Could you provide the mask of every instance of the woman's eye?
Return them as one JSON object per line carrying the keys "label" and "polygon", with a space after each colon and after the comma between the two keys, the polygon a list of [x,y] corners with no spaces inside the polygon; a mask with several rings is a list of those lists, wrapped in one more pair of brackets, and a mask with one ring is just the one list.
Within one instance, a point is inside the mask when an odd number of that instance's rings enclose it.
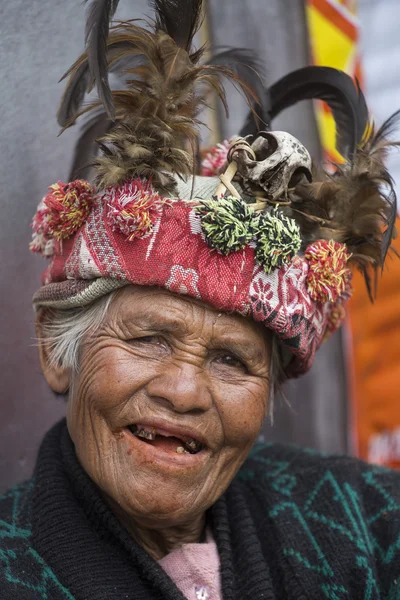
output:
{"label": "woman's eye", "polygon": [[168,355],[170,348],[168,343],[164,337],[160,335],[144,335],[146,336],[137,337],[126,340],[126,343],[139,355],[141,355],[151,359],[151,358],[160,359]]}
{"label": "woman's eye", "polygon": [[161,345],[162,343],[162,339],[158,336],[154,336],[150,335],[148,336],[144,336],[130,339],[127,341],[131,344],[135,344],[135,345],[139,344],[148,345]]}
{"label": "woman's eye", "polygon": [[246,367],[242,361],[233,355],[228,354],[224,354],[224,355],[219,356],[216,360],[217,363],[225,365],[236,368],[240,368],[246,371]]}

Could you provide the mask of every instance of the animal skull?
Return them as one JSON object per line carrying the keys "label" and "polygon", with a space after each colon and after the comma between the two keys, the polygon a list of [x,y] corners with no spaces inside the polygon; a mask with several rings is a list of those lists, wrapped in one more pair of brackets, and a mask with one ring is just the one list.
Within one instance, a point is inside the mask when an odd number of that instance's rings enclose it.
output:
{"label": "animal skull", "polygon": [[304,146],[293,136],[286,132],[276,131],[272,132],[262,132],[251,145],[257,160],[252,159],[248,152],[240,151],[234,152],[232,157],[238,164],[237,177],[247,192],[253,195],[261,195],[270,200],[275,201],[282,197],[287,198],[288,189],[298,183],[303,175],[311,182],[311,169],[312,163],[310,154]]}

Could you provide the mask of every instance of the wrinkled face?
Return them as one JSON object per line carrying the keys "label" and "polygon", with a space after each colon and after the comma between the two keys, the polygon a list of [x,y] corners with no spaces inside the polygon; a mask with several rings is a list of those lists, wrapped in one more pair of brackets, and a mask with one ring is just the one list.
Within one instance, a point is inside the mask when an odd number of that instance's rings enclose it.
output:
{"label": "wrinkled face", "polygon": [[80,356],[80,370],[73,383],[68,405],[67,423],[81,464],[99,487],[128,515],[149,526],[182,524],[201,514],[216,501],[226,488],[246,457],[259,432],[265,416],[269,387],[269,339],[265,328],[242,317],[219,313],[198,302],[157,289],[128,286],[120,291],[113,301],[101,328],[94,336],[83,343]]}

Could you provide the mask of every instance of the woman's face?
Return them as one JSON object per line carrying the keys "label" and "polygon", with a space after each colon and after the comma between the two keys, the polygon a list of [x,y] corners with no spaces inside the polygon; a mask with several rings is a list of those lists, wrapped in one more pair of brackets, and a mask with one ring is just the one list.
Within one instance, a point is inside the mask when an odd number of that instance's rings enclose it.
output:
{"label": "woman's face", "polygon": [[120,291],[112,302],[100,330],[84,342],[81,349],[79,374],[74,379],[68,404],[67,423],[80,463],[103,492],[129,516],[149,526],[170,526],[182,524],[201,514],[220,497],[245,459],[261,428],[266,413],[269,385],[270,346],[267,330],[243,317],[219,313],[197,301],[175,295],[159,289],[129,286]]}

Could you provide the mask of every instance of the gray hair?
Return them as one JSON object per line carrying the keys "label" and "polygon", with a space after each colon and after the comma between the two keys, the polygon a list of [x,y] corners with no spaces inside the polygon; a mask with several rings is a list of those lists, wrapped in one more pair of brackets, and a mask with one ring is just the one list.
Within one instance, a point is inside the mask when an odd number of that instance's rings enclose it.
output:
{"label": "gray hair", "polygon": [[[79,372],[79,354],[82,341],[86,336],[94,334],[100,327],[118,290],[104,296],[87,306],[68,309],[56,309],[48,308],[40,310],[39,315],[41,311],[45,311],[44,317],[41,321],[42,327],[42,339],[45,339],[48,346],[50,364],[59,367],[69,369],[73,374]],[[269,416],[272,417],[274,396],[285,380],[285,376],[279,341],[276,335],[272,333],[270,376],[269,407]]]}
{"label": "gray hair", "polygon": [[73,374],[79,372],[79,353],[82,341],[86,336],[95,333],[99,328],[105,317],[116,292],[116,290],[100,298],[88,306],[66,309],[41,308],[39,312],[39,319],[44,311],[44,317],[41,321],[42,328],[41,333],[41,339],[45,340],[48,346],[49,360],[51,365],[71,370]]}

